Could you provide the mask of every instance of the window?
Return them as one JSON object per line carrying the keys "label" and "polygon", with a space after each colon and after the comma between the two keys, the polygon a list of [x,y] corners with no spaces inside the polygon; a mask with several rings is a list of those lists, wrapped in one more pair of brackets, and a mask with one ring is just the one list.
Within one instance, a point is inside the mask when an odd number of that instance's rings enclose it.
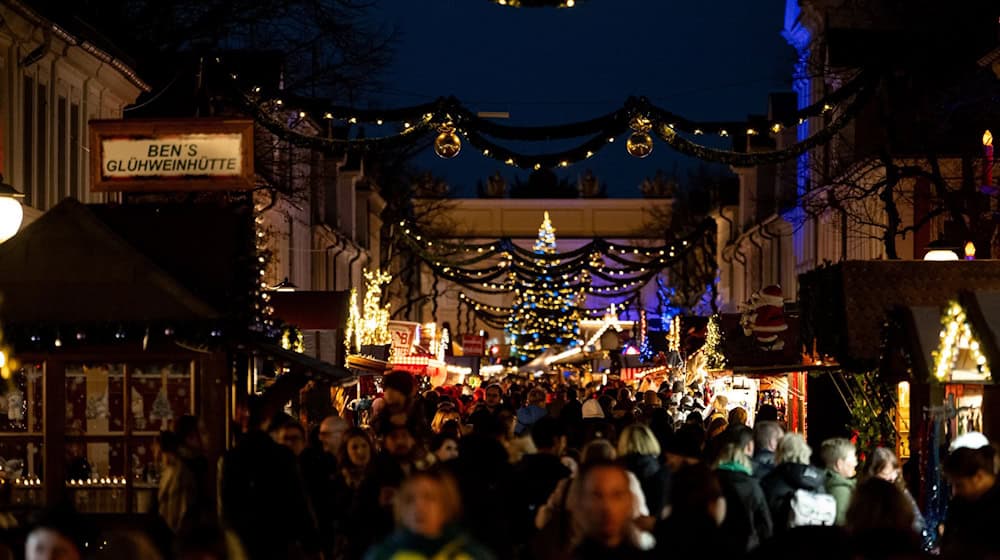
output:
{"label": "window", "polygon": [[[161,459],[158,438],[160,431],[173,428],[177,419],[194,411],[194,370],[191,362],[166,363],[110,364],[67,364],[65,377],[66,393],[66,445],[67,485],[73,497],[74,504],[80,511],[92,513],[115,513],[148,511],[158,486]],[[128,504],[126,498],[128,485],[132,490],[132,503]]]}
{"label": "window", "polygon": [[36,144],[35,158],[36,168],[35,184],[37,191],[37,208],[47,211],[49,203],[48,187],[51,182],[47,168],[47,129],[46,125],[48,87],[44,84],[39,83],[37,87],[36,113],[37,127],[35,132]]}
{"label": "window", "polygon": [[81,153],[80,130],[80,108],[79,104],[71,101],[69,113],[69,195],[85,201],[85,195],[80,190],[80,157]]}
{"label": "window", "polygon": [[32,151],[34,144],[33,128],[35,119],[33,99],[35,87],[33,77],[25,76],[23,81],[22,104],[22,160],[23,180],[22,191],[24,195],[24,205],[34,206],[33,185],[33,165]]}
{"label": "window", "polygon": [[14,373],[8,382],[6,391],[0,398],[0,469],[5,471],[7,483],[12,485],[11,500],[14,505],[40,505],[42,501],[40,481],[42,476],[43,460],[42,456],[44,416],[42,402],[44,387],[44,367],[40,365],[30,365]]}
{"label": "window", "polygon": [[59,96],[57,102],[56,152],[57,170],[56,180],[57,182],[54,191],[56,195],[54,203],[71,194],[67,187],[67,99],[63,96]]}

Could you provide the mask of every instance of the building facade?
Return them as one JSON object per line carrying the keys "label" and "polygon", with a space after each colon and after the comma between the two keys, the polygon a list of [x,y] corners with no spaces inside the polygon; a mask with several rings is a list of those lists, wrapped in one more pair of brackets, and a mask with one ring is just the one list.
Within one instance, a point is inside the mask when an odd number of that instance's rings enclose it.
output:
{"label": "building facade", "polygon": [[140,94],[150,89],[136,74],[125,57],[97,39],[72,32],[58,23],[46,19],[19,2],[2,2],[0,7],[0,140],[3,144],[2,173],[6,181],[24,194],[25,225],[67,196],[86,202],[103,202],[114,200],[118,195],[91,193],[89,186],[89,151],[87,127],[88,120],[121,118]]}

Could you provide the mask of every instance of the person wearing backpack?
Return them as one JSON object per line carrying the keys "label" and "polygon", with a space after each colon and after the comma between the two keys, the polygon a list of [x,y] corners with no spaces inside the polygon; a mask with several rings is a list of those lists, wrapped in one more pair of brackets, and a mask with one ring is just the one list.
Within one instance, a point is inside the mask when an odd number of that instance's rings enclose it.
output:
{"label": "person wearing backpack", "polygon": [[858,463],[856,448],[847,438],[831,438],[823,442],[821,446],[821,455],[827,470],[825,482],[826,491],[836,499],[837,512],[836,524],[841,526],[845,524],[847,510],[856,486],[855,476]]}
{"label": "person wearing backpack", "polygon": [[778,443],[775,453],[775,468],[764,477],[761,483],[773,521],[775,533],[780,533],[792,527],[807,525],[832,525],[836,517],[836,504],[834,499],[825,493],[825,476],[822,470],[809,464],[812,451],[801,434],[789,433],[782,436]]}

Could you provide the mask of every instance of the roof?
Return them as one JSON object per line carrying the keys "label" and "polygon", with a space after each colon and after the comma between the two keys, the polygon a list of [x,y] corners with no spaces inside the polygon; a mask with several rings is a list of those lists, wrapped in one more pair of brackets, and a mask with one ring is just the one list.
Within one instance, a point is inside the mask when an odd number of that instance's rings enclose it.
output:
{"label": "roof", "polygon": [[65,2],[34,2],[30,7],[22,1],[9,0],[4,4],[18,11],[20,15],[29,20],[34,24],[56,33],[61,39],[72,45],[76,46],[115,69],[132,84],[141,90],[147,92],[151,91],[151,87],[136,74],[134,61],[95,28],[78,17],[72,15]]}
{"label": "roof", "polygon": [[93,205],[88,207],[104,224],[188,290],[223,314],[236,319],[250,319],[254,312],[254,301],[249,295],[259,282],[257,257],[253,234],[254,228],[253,218],[248,208],[230,207],[213,203],[171,202],[153,198],[153,203],[141,203],[139,197],[132,197],[126,205]]}
{"label": "roof", "polygon": [[[887,368],[897,381],[912,378],[929,380],[934,363],[934,353],[939,350],[941,343],[942,315],[946,312],[944,306],[915,306],[896,308],[886,336],[890,337],[895,350],[906,353],[907,360],[893,361],[896,356],[888,356]],[[997,342],[1000,331],[1000,291],[977,291],[957,293],[950,299],[958,301],[966,311],[968,320],[985,356],[990,364],[1000,364],[1000,347]]]}
{"label": "roof", "polygon": [[304,330],[323,330],[344,329],[346,325],[349,293],[345,291],[296,291],[294,292],[275,292],[271,294],[271,305],[274,309],[274,316],[283,321]]}
{"label": "roof", "polygon": [[1000,260],[941,262],[913,261],[847,261],[808,272],[799,277],[799,295],[802,314],[802,339],[809,347],[814,339],[819,353],[832,355],[842,364],[849,367],[872,367],[880,358],[883,326],[890,312],[901,307],[918,308],[922,307],[941,308],[962,291],[1000,291]]}
{"label": "roof", "polygon": [[3,297],[0,316],[5,326],[122,323],[182,322],[212,320],[221,317],[217,310],[184,286],[115,232],[88,207],[73,199],[65,199],[0,247],[0,293]]}

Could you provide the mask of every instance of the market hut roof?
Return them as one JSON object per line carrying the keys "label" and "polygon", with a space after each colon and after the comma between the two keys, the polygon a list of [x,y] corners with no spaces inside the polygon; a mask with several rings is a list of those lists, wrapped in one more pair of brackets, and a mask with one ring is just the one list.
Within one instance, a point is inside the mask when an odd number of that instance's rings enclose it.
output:
{"label": "market hut roof", "polygon": [[799,292],[802,320],[802,339],[809,347],[814,339],[820,354],[833,356],[846,367],[873,367],[880,359],[883,326],[890,311],[900,307],[930,307],[941,309],[961,291],[1000,291],[1000,260],[975,261],[934,262],[920,261],[847,261],[820,268],[799,276]]}
{"label": "market hut roof", "polygon": [[140,323],[206,321],[220,318],[219,312],[182,285],[115,232],[87,206],[73,199],[65,199],[0,247],[0,318],[5,326],[56,325],[106,323]]}
{"label": "market hut roof", "polygon": [[[921,381],[932,378],[935,362],[934,353],[941,348],[942,319],[947,310],[947,305],[939,306],[914,306],[897,308],[892,314],[886,335],[890,350],[883,358],[884,370],[892,373],[894,381],[910,380],[911,376]],[[957,302],[965,312],[974,336],[992,368],[1000,364],[1000,347],[997,342],[1000,335],[1000,291],[985,291],[967,292],[954,294],[950,301]]]}

